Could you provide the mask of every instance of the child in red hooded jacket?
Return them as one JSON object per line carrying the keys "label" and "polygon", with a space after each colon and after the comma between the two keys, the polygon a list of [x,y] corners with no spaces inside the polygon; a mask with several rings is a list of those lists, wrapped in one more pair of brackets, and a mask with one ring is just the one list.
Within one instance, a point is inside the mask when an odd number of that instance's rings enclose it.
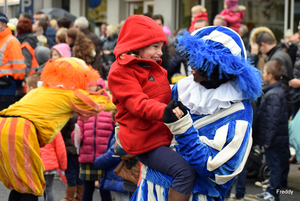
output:
{"label": "child in red hooded jacket", "polygon": [[200,5],[196,5],[191,8],[192,19],[191,17],[191,24],[189,30],[190,34],[191,33],[195,30],[194,25],[197,20],[202,19],[206,20],[208,24],[209,20],[208,22],[208,15],[206,11],[206,8],[205,8]]}
{"label": "child in red hooded jacket", "polygon": [[[114,50],[116,60],[112,65],[108,77],[108,84],[109,88],[112,93],[113,101],[117,108],[116,120],[119,124],[119,130],[116,134],[116,142],[128,153],[134,155],[144,164],[163,173],[167,174],[173,177],[174,181],[169,192],[169,200],[177,200],[184,201],[189,199],[193,187],[195,176],[195,172],[182,157],[172,150],[169,146],[172,139],[172,134],[163,122],[168,123],[174,122],[181,118],[184,114],[176,104],[181,104],[181,102],[176,103],[171,100],[171,91],[167,76],[167,71],[160,66],[161,62],[162,48],[167,42],[166,35],[160,26],[152,19],[146,16],[140,15],[131,15],[125,22],[120,32],[117,44]],[[173,118],[172,112],[177,116]]]}
{"label": "child in red hooded jacket", "polygon": [[246,7],[242,5],[238,5],[238,0],[225,0],[224,3],[224,8],[221,12],[220,14],[226,23],[228,27],[232,29],[238,33],[241,25],[241,21],[242,21],[245,15],[245,13]]}

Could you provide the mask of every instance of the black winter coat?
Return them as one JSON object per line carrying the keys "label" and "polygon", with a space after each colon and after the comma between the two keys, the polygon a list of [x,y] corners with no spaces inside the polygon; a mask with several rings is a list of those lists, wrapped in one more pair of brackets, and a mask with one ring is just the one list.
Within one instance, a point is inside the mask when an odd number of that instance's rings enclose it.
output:
{"label": "black winter coat", "polygon": [[72,138],[71,140],[71,135],[73,131],[75,128],[75,123],[77,123],[78,117],[78,116],[75,112],[66,124],[62,129],[61,131],[63,139],[65,143],[67,154],[75,155],[79,155],[77,154],[77,150],[73,143]]}
{"label": "black winter coat", "polygon": [[257,124],[258,144],[263,146],[265,145],[270,147],[277,146],[289,146],[288,123],[288,116],[285,95],[284,90],[282,89],[280,81],[265,87],[267,88],[263,89],[264,94],[261,98],[261,101],[258,114]]}

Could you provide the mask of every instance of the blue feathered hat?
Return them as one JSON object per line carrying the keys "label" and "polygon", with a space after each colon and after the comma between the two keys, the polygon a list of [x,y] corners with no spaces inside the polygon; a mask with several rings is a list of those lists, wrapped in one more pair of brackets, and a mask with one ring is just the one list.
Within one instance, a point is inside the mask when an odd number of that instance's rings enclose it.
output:
{"label": "blue feathered hat", "polygon": [[236,78],[236,83],[241,91],[245,99],[253,100],[260,96],[262,92],[262,73],[257,69],[247,60],[246,51],[241,38],[236,32],[226,27],[216,26],[211,26],[196,30],[191,34],[187,32],[180,36],[176,37],[178,40],[177,50],[186,56],[188,60],[188,65],[190,65],[192,69],[196,70],[200,69],[205,72],[209,80],[215,67],[218,67],[219,75],[219,79],[232,77],[232,76]]}

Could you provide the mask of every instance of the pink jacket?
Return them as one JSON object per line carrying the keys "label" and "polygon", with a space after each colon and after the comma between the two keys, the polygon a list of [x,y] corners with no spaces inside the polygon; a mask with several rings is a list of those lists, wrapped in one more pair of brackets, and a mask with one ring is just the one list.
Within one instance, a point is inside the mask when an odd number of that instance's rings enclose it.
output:
{"label": "pink jacket", "polygon": [[[110,112],[99,112],[98,115],[90,118],[86,121],[83,121],[79,116],[77,123],[79,126],[81,131],[80,144],[79,159],[79,163],[93,163],[93,160],[106,152],[106,150],[109,138],[114,127],[114,124],[112,120]],[[74,130],[72,133],[72,140],[74,140]]]}
{"label": "pink jacket", "polygon": [[45,145],[44,147],[40,148],[42,162],[43,162],[45,169],[45,171],[50,171],[59,168],[64,171],[67,169],[67,159],[66,148],[60,131],[56,136],[51,143]]}
{"label": "pink jacket", "polygon": [[224,19],[227,23],[228,28],[229,27],[238,33],[241,25],[241,21],[243,20],[245,14],[243,5],[238,7],[238,8],[233,11],[232,11],[228,9],[225,9],[219,14],[225,17]]}

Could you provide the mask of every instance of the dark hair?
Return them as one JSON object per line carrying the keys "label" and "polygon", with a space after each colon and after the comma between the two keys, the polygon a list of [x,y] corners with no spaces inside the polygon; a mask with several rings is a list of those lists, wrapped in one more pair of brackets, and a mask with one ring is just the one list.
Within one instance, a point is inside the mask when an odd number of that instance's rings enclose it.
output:
{"label": "dark hair", "polygon": [[26,18],[22,18],[18,21],[17,28],[16,26],[18,36],[20,36],[26,33],[31,33],[33,32],[32,27],[32,23],[30,19]]}
{"label": "dark hair", "polygon": [[38,26],[41,26],[42,27],[44,32],[46,32],[47,28],[48,25],[46,20],[40,19],[38,21]]}
{"label": "dark hair", "polygon": [[148,12],[146,13],[145,13],[142,15],[152,18],[152,13]]}
{"label": "dark hair", "polygon": [[255,41],[255,44],[256,42],[259,46],[261,43],[265,43],[271,45],[272,45],[276,43],[275,39],[270,33],[266,32],[263,32],[259,33]]}
{"label": "dark hair", "polygon": [[39,11],[35,13],[35,15],[46,14],[44,12],[40,11]]}
{"label": "dark hair", "polygon": [[264,68],[268,74],[272,74],[275,80],[278,81],[280,80],[282,75],[283,75],[284,68],[282,64],[280,62],[273,60],[274,61],[269,61],[266,63]]}
{"label": "dark hair", "polygon": [[161,20],[162,24],[164,24],[164,19],[162,15],[158,14],[157,15],[153,15],[152,18],[154,20]]}
{"label": "dark hair", "polygon": [[25,18],[32,20],[31,19],[31,15],[27,13],[23,13],[19,15],[19,17],[22,16]]}
{"label": "dark hair", "polygon": [[71,23],[70,19],[69,21],[66,17],[62,17],[64,18],[60,18],[57,20],[57,24],[59,28],[63,27],[68,28],[70,28]]}

